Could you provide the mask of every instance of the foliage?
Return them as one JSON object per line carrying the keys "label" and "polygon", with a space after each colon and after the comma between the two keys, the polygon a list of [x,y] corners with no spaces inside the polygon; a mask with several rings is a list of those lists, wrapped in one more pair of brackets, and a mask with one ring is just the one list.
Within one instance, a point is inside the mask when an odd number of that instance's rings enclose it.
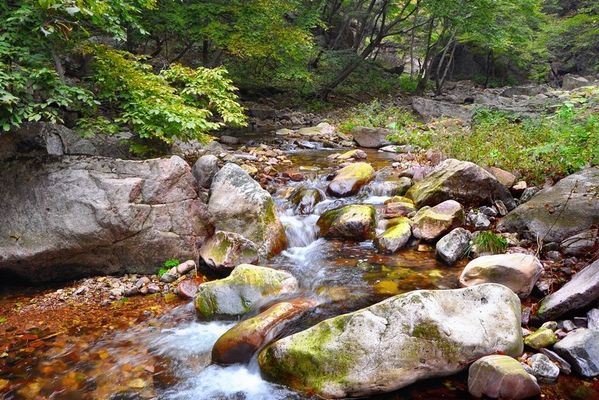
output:
{"label": "foliage", "polygon": [[[171,142],[176,138],[184,140],[207,140],[206,132],[220,128],[226,123],[240,126],[246,124],[243,110],[236,101],[235,88],[227,77],[224,68],[209,69],[205,68],[192,69],[175,64],[158,74],[154,73],[150,65],[142,63],[140,58],[124,51],[115,50],[101,45],[91,45],[85,48],[85,52],[94,56],[93,66],[94,70],[93,78],[98,98],[117,107],[120,112],[115,121],[120,124],[129,125],[142,138],[158,138],[166,142]],[[214,111],[222,117],[224,123],[213,119]]]}
{"label": "foliage", "polygon": [[172,268],[178,266],[181,262],[177,259],[172,258],[174,259],[170,259],[166,260],[163,264],[163,267],[159,268],[159,269],[157,273],[158,277],[161,277],[166,273]]}
{"label": "foliage", "polygon": [[404,108],[385,104],[379,100],[375,99],[369,103],[361,104],[351,109],[347,113],[339,122],[339,127],[342,132],[349,133],[355,126],[378,127],[390,129],[398,132],[405,129],[415,129],[419,124],[412,113]]}
{"label": "foliage", "polygon": [[506,238],[502,236],[496,234],[490,231],[482,231],[473,236],[472,243],[473,247],[475,247],[478,253],[487,253],[498,254],[505,253],[508,246],[508,242]]}

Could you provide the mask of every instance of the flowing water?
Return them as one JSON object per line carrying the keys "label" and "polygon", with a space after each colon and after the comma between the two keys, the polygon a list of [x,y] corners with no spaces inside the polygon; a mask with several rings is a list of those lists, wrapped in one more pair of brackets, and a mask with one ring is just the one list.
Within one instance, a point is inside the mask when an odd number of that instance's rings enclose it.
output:
{"label": "flowing water", "polygon": [[[86,357],[74,357],[72,346],[44,355],[41,362],[27,371],[29,378],[44,388],[40,393],[55,399],[128,399],[151,398],[186,400],[214,399],[257,400],[298,399],[306,397],[280,386],[268,382],[261,377],[255,355],[249,364],[224,367],[210,364],[211,349],[216,339],[239,321],[198,321],[192,305],[188,303],[174,309],[165,315],[103,337],[85,350]],[[319,149],[293,152],[288,155],[296,164],[310,171],[308,180],[280,189],[274,196],[281,221],[285,225],[289,246],[282,254],[262,264],[291,272],[298,280],[303,290],[302,296],[324,296],[330,301],[319,307],[299,326],[292,327],[293,331],[306,328],[327,317],[361,308],[396,294],[416,289],[455,288],[461,266],[447,267],[437,262],[431,248],[405,250],[393,255],[379,255],[370,241],[358,242],[326,240],[318,237],[317,219],[324,210],[348,203],[373,203],[379,212],[388,194],[372,183],[354,197],[345,199],[324,199],[307,215],[299,214],[285,197],[296,187],[304,186],[325,192],[327,174],[333,167],[325,157],[332,151]],[[405,399],[467,398],[466,377],[462,376],[420,383],[381,398]],[[547,398],[560,398],[560,392],[569,393],[577,382],[562,379]],[[376,166],[389,165],[389,155],[369,151],[369,162]],[[44,365],[54,366],[50,375],[44,373]],[[64,389],[71,380],[73,389]],[[28,398],[16,394],[14,398]]]}

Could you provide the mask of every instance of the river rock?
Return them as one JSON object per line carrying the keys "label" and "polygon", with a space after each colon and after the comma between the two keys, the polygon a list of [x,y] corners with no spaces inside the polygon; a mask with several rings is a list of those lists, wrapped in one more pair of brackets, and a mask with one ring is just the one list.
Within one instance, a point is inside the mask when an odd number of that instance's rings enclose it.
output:
{"label": "river rock", "polygon": [[379,148],[390,144],[386,137],[392,134],[390,130],[383,128],[374,128],[368,127],[358,126],[351,129],[351,134],[359,146],[367,148]]}
{"label": "river rock", "polygon": [[565,338],[560,341],[554,346],[554,350],[572,364],[575,371],[584,377],[589,378],[599,376],[599,331],[589,330],[591,329],[582,328],[568,334]]}
{"label": "river rock", "polygon": [[406,177],[391,177],[384,180],[377,179],[369,183],[365,188],[371,194],[377,196],[403,196],[412,185],[411,179]]}
{"label": "river rock", "polygon": [[350,164],[340,170],[329,184],[327,190],[333,195],[339,197],[347,197],[355,194],[366,184],[374,178],[374,169],[370,164],[363,162],[359,162]]}
{"label": "river rock", "polygon": [[183,299],[190,299],[194,298],[198,290],[198,283],[189,279],[187,279],[180,282],[175,290],[176,294]]}
{"label": "river rock", "polygon": [[599,167],[591,167],[569,176],[559,181],[556,185],[542,190],[529,200],[512,211],[500,221],[498,228],[503,231],[516,232],[531,240],[543,239],[544,242],[560,242],[571,236],[599,225],[599,198],[596,194],[599,186]]}
{"label": "river rock", "polygon": [[323,193],[319,189],[313,188],[308,188],[302,186],[293,191],[289,197],[289,201],[293,204],[295,212],[301,215],[307,215],[312,213],[316,205],[322,201],[325,197]]}
{"label": "river rock", "polygon": [[451,231],[451,230],[464,224],[465,217],[463,208],[461,204],[453,200],[447,200],[431,208],[423,208],[413,217],[413,233],[416,238],[432,241]]}
{"label": "river rock", "polygon": [[488,170],[501,184],[509,188],[511,188],[515,183],[517,179],[515,175],[509,172],[499,168],[495,167],[490,167]]}
{"label": "river rock", "polygon": [[505,254],[482,256],[475,259],[468,263],[462,272],[459,279],[462,286],[471,286],[483,283],[498,283],[506,286],[513,290],[516,294],[522,298],[527,297],[531,292],[535,284],[543,272],[543,267],[539,260],[534,256],[521,253],[513,253],[511,254]]}
{"label": "river rock", "polygon": [[[415,205],[411,201],[405,201],[397,200],[399,201],[385,202],[385,206],[383,212],[385,218],[389,218],[402,217],[407,216],[416,211]],[[394,199],[401,196],[397,196],[391,199]]]}
{"label": "river rock", "polygon": [[374,238],[374,230],[376,225],[375,218],[376,213],[374,207],[367,205],[346,205],[335,209],[324,212],[318,219],[317,224],[320,230],[320,236],[328,238],[351,239],[360,241]]}
{"label": "river rock", "polygon": [[0,270],[11,271],[24,278],[33,281],[64,280],[88,275],[136,273],[151,274],[158,270],[166,258],[197,259],[199,254],[198,245],[211,235],[213,229],[207,208],[200,197],[189,165],[179,157],[138,161],[93,157],[64,156],[59,159],[22,159],[4,162],[0,171],[2,210],[0,214]]}
{"label": "river rock", "polygon": [[206,318],[217,316],[239,316],[245,314],[257,303],[269,296],[296,292],[298,288],[298,282],[292,275],[286,272],[249,264],[241,264],[235,268],[227,278],[203,283],[198,287],[198,291],[194,300],[195,307],[199,314]]}
{"label": "river rock", "polygon": [[250,240],[258,246],[259,253],[265,255],[275,255],[286,247],[287,241],[284,228],[276,214],[274,202],[269,193],[265,190],[241,168],[235,164],[229,163],[218,171],[213,180],[208,205],[208,209],[214,220],[216,229],[237,233]]}
{"label": "river rock", "polygon": [[377,248],[382,252],[389,253],[393,253],[404,247],[408,242],[411,237],[411,229],[410,220],[403,217],[401,221],[396,221],[394,225],[386,230],[381,234],[377,236],[374,243]]}
{"label": "river rock", "polygon": [[412,198],[418,207],[433,206],[443,201],[452,199],[471,206],[479,206],[485,204],[492,204],[496,200],[501,200],[510,209],[515,208],[515,203],[508,189],[504,186],[490,173],[474,163],[452,159],[447,159],[436,166],[431,173],[422,180],[414,184],[406,195]]}
{"label": "river rock", "polygon": [[529,335],[524,339],[524,343],[528,346],[532,348],[537,350],[549,347],[557,342],[557,337],[555,333],[552,329],[546,328],[540,328]]}
{"label": "river rock", "polygon": [[503,355],[491,355],[479,359],[472,364],[469,369],[468,384],[468,389],[471,395],[479,398],[483,395],[493,399],[509,399],[513,400],[530,398],[539,395],[541,391],[539,386],[534,376],[530,375],[518,361],[510,357]]}
{"label": "river rock", "polygon": [[560,245],[561,250],[565,255],[582,256],[590,253],[597,247],[599,247],[599,229],[595,228],[596,229],[590,229],[577,234],[563,240]]}
{"label": "river rock", "polygon": [[566,74],[563,78],[562,83],[562,90],[573,90],[582,87],[588,86],[592,84],[587,78],[580,76],[570,74]]}
{"label": "river rock", "polygon": [[570,311],[582,308],[592,303],[595,299],[599,298],[599,259],[573,276],[572,279],[561,288],[555,292],[545,297],[541,303],[537,315],[542,320],[547,320],[554,319]]}
{"label": "river rock", "polygon": [[589,310],[587,314],[587,325],[589,329],[599,331],[599,308],[595,308],[590,310]]}
{"label": "river rock", "polygon": [[356,397],[393,391],[422,379],[452,375],[464,369],[474,359],[499,352],[514,356],[520,355],[523,347],[520,324],[520,300],[510,290],[500,285],[488,284],[471,288],[450,290],[419,290],[393,297],[364,309],[325,320],[306,330],[275,342],[260,353],[259,362],[262,371],[274,381],[327,398]]}
{"label": "river rock", "polygon": [[257,262],[259,258],[257,247],[253,242],[236,233],[221,231],[217,231],[211,238],[204,243],[200,250],[200,256],[203,262],[210,268],[219,273],[227,273],[240,264],[251,264]]}
{"label": "river rock", "polygon": [[219,168],[218,163],[218,158],[213,155],[209,154],[201,157],[196,161],[193,167],[192,172],[199,186],[203,188],[209,189],[211,185],[214,175],[218,172]]}
{"label": "river rock", "polygon": [[314,299],[303,298],[278,303],[252,318],[240,322],[220,337],[216,342],[212,350],[212,362],[224,365],[249,362],[253,355],[278,336],[284,329],[318,304]]}
{"label": "river rock", "polygon": [[465,229],[461,228],[456,228],[439,240],[436,245],[436,256],[449,265],[453,265],[454,264],[465,255],[470,247],[470,241],[472,237],[471,233]]}
{"label": "river rock", "polygon": [[533,355],[529,358],[527,360],[528,365],[530,366],[533,374],[538,380],[542,382],[549,383],[554,382],[558,378],[560,371],[559,367],[554,364],[545,354],[538,353]]}

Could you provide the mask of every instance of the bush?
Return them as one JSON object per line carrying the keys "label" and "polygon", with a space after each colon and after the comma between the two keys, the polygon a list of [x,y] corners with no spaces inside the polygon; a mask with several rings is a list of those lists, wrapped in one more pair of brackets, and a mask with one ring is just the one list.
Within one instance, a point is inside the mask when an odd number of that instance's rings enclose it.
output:
{"label": "bush", "polygon": [[364,103],[352,108],[339,122],[339,128],[344,132],[349,133],[355,126],[377,127],[386,128],[398,132],[408,129],[416,128],[419,124],[412,113],[404,108],[391,105],[385,105],[379,100],[374,100],[369,103]]}
{"label": "bush", "polygon": [[507,239],[501,236],[497,235],[490,231],[482,231],[475,235],[472,241],[473,246],[476,247],[477,253],[485,253],[500,254],[504,253],[507,249],[508,245]]}

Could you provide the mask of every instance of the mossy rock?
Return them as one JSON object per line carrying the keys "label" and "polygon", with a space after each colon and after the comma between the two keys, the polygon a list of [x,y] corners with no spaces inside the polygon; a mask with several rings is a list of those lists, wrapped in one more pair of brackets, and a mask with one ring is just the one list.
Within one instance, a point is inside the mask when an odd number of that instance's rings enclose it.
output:
{"label": "mossy rock", "polygon": [[317,222],[322,237],[344,239],[350,239],[360,241],[374,238],[374,234],[376,221],[376,216],[375,207],[368,205],[346,205],[335,209],[327,211],[320,216]]}
{"label": "mossy rock", "polygon": [[198,291],[194,300],[195,307],[199,314],[205,318],[241,316],[251,310],[255,303],[262,300],[266,297],[298,291],[298,282],[292,275],[287,272],[249,264],[241,264],[235,268],[227,278],[203,283],[198,287]]}
{"label": "mossy rock", "polygon": [[451,200],[447,200],[433,207],[423,207],[413,218],[413,233],[416,238],[432,241],[437,239],[444,235],[453,229],[463,225],[465,220],[465,215],[463,207],[458,202]]}
{"label": "mossy rock", "polygon": [[375,239],[375,246],[382,252],[393,253],[404,247],[409,241],[411,237],[411,229],[410,220],[407,218],[402,218],[398,221],[396,221],[395,225],[389,228]]}
{"label": "mossy rock", "polygon": [[362,187],[373,179],[376,173],[370,164],[363,162],[358,162],[350,164],[338,171],[335,177],[329,184],[326,190],[331,194],[338,197],[347,197],[356,194]]}
{"label": "mossy rock", "polygon": [[420,290],[396,296],[361,310],[328,319],[304,331],[282,339],[264,349],[259,356],[259,366],[268,378],[296,389],[327,398],[356,397],[394,391],[419,380],[450,375],[463,370],[474,359],[497,353],[520,356],[523,346],[520,323],[520,301],[514,293],[502,285],[487,284],[471,288],[450,290]]}
{"label": "mossy rock", "polygon": [[534,349],[538,350],[542,348],[546,348],[551,346],[557,342],[557,337],[554,331],[550,329],[546,328],[541,328],[524,338],[524,342],[526,345]]}
{"label": "mossy rock", "polygon": [[230,232],[218,231],[200,248],[200,256],[204,263],[210,268],[221,273],[228,273],[235,267],[240,264],[251,264],[257,262],[259,258],[257,247],[253,242],[236,233]]}

